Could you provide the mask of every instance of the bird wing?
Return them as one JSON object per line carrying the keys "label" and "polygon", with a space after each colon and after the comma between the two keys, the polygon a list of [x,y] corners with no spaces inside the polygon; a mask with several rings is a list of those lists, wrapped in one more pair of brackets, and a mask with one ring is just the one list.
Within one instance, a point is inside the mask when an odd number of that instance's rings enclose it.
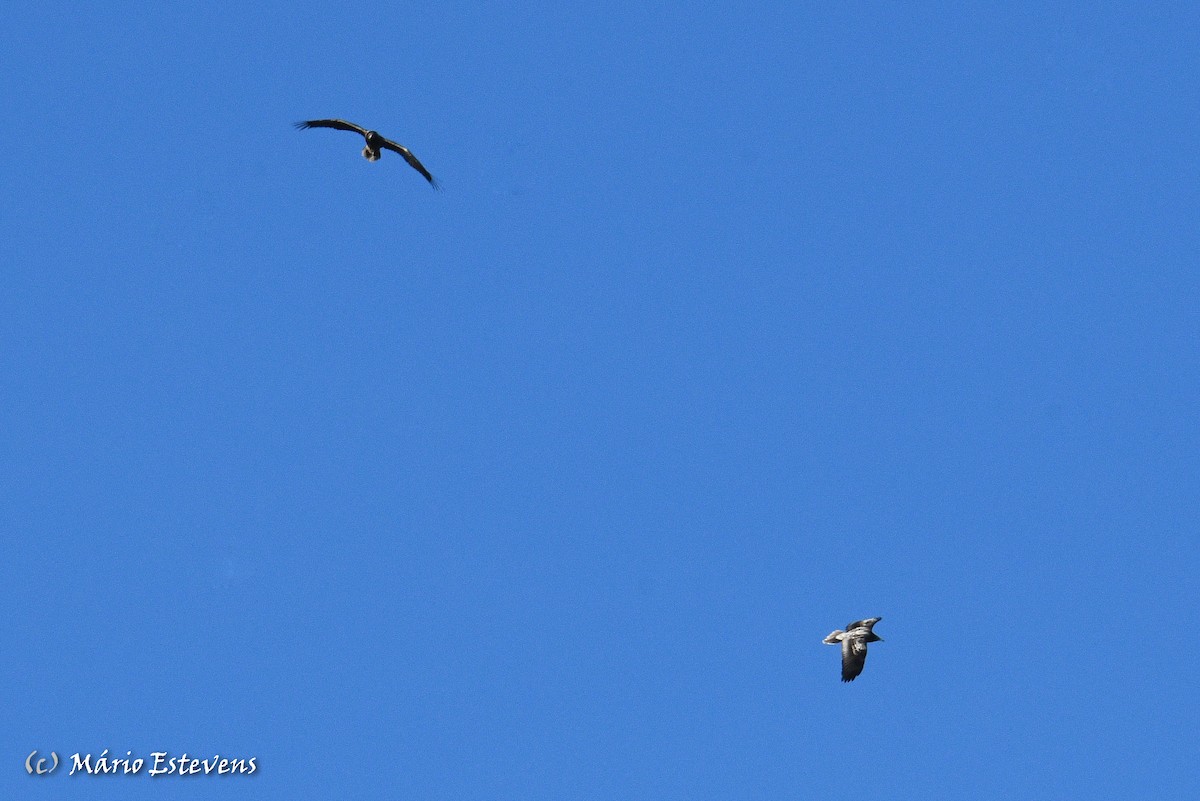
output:
{"label": "bird wing", "polygon": [[846,631],[851,631],[855,629],[863,627],[871,629],[875,623],[879,622],[882,618],[872,618],[868,619],[860,620],[851,623],[846,626]]}
{"label": "bird wing", "polygon": [[395,142],[383,138],[381,145],[384,148],[400,154],[410,166],[419,172],[436,189],[440,188],[440,185],[432,175],[411,152],[409,149]]}
{"label": "bird wing", "polygon": [[861,637],[845,637],[842,642],[842,682],[853,681],[863,670],[867,653],[867,644]]}
{"label": "bird wing", "polygon": [[295,127],[300,130],[315,128],[331,128],[339,130],[350,131],[366,136],[367,130],[356,125],[340,119],[321,119],[319,120],[312,120],[295,123]]}

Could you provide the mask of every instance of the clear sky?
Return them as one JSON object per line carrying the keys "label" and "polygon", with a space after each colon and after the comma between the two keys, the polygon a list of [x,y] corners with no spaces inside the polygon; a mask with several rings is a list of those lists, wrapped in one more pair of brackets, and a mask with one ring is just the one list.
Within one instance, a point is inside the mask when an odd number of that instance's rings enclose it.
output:
{"label": "clear sky", "polygon": [[[1200,9],[1193,3],[418,3],[9,3],[0,8],[0,147],[0,529],[3,533],[0,794],[3,799],[522,799],[1022,799],[1200,798],[1197,584],[1200,507]],[[255,776],[26,775],[33,752],[256,758]],[[342,116],[407,145],[445,185],[436,193],[394,153],[368,164],[353,133],[293,130],[293,122]],[[883,616],[862,677],[843,685],[828,631],[865,616]]]}

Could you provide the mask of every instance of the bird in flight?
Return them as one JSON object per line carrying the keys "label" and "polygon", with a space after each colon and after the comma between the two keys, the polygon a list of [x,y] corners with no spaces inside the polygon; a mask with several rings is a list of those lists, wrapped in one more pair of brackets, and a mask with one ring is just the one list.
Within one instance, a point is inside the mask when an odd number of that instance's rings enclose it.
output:
{"label": "bird in flight", "polygon": [[826,644],[835,645],[840,643],[842,647],[842,682],[852,682],[863,670],[867,654],[867,642],[884,641],[872,631],[873,626],[883,618],[877,617],[849,623],[844,630],[835,630],[822,641]]}
{"label": "bird in flight", "polygon": [[376,161],[380,159],[382,149],[391,150],[401,155],[409,165],[419,172],[436,190],[441,186],[431,174],[412,153],[408,148],[385,138],[376,132],[340,119],[321,119],[298,122],[294,125],[299,130],[314,128],[331,128],[339,130],[356,132],[364,137],[366,143],[361,155],[369,161]]}

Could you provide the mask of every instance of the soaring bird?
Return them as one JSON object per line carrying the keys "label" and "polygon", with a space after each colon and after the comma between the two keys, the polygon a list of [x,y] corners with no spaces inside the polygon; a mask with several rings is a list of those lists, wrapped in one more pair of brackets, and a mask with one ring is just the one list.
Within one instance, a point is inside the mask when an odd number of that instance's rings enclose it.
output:
{"label": "soaring bird", "polygon": [[358,133],[365,138],[365,146],[361,154],[369,161],[376,161],[380,159],[382,149],[394,151],[402,156],[408,164],[424,176],[434,189],[439,189],[440,185],[408,148],[385,138],[376,132],[340,119],[321,119],[295,123],[295,127],[300,130],[315,128],[330,128]]}
{"label": "soaring bird", "polygon": [[883,618],[876,617],[849,623],[844,630],[835,630],[824,639],[824,643],[834,645],[841,643],[842,649],[842,682],[852,682],[863,670],[867,654],[867,643],[883,640],[872,631],[873,626]]}

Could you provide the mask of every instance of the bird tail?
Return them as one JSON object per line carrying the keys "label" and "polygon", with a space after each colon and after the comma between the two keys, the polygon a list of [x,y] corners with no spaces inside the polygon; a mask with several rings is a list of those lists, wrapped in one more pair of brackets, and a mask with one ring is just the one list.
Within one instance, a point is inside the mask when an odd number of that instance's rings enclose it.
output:
{"label": "bird tail", "polygon": [[846,633],[842,630],[835,630],[828,635],[823,641],[823,643],[835,645],[841,643],[842,635]]}
{"label": "bird tail", "polygon": [[380,152],[377,150],[373,150],[368,146],[363,148],[362,155],[369,161],[373,162],[380,159]]}

